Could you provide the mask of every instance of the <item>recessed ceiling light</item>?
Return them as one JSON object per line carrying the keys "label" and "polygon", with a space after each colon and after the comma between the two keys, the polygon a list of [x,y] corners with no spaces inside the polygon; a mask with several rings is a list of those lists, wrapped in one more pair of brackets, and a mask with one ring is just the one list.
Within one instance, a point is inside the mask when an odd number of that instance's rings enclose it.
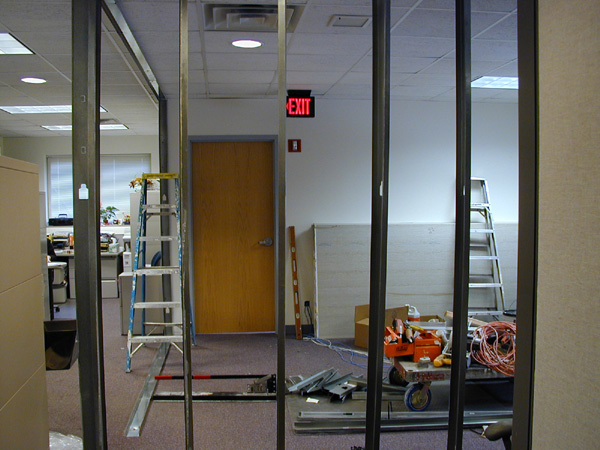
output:
{"label": "recessed ceiling light", "polygon": [[24,77],[20,79],[23,82],[33,84],[42,84],[47,82],[48,81],[42,78],[30,77]]}
{"label": "recessed ceiling light", "polygon": [[[101,131],[122,130],[127,130],[128,128],[126,125],[117,123],[112,124],[100,124],[99,126]],[[51,131],[72,131],[72,125],[50,125],[41,127]]]}
{"label": "recessed ceiling light", "polygon": [[[36,106],[0,106],[0,110],[4,111],[11,114],[38,114],[61,113],[71,113],[72,109],[72,105],[40,105]],[[100,107],[100,112],[108,112],[102,107]]]}
{"label": "recessed ceiling light", "polygon": [[236,40],[232,42],[232,45],[239,48],[249,49],[253,48],[257,48],[262,46],[262,42],[256,40],[250,39],[239,39],[241,40]]}
{"label": "recessed ceiling light", "polygon": [[26,47],[11,35],[8,33],[0,33],[0,54],[33,54],[33,52]]}
{"label": "recessed ceiling light", "polygon": [[472,81],[471,87],[476,88],[506,89],[518,89],[518,77],[500,77],[484,76]]}

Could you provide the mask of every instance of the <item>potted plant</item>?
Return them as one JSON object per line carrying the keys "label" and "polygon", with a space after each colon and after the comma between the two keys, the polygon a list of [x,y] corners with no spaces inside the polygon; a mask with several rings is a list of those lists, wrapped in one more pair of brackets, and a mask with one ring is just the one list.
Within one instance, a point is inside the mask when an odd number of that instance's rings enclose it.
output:
{"label": "potted plant", "polygon": [[101,206],[100,209],[100,214],[102,221],[105,225],[108,225],[110,219],[116,217],[116,212],[119,209],[113,206],[108,206],[105,208]]}

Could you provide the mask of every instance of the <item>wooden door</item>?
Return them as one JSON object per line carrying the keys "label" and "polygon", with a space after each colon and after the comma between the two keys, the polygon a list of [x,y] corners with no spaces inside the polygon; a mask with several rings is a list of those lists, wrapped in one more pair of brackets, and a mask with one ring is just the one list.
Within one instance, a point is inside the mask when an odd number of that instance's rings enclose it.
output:
{"label": "wooden door", "polygon": [[273,181],[273,148],[271,142],[209,142],[193,144],[192,153],[194,284],[196,332],[203,333],[275,331],[274,281],[274,247],[258,243],[265,240],[274,238]]}

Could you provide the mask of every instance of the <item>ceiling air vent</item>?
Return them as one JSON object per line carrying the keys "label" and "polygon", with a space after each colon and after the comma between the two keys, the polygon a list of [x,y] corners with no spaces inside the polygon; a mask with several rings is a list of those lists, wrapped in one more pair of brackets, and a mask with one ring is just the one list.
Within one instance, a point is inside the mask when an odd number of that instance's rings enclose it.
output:
{"label": "ceiling air vent", "polygon": [[363,28],[367,26],[371,23],[371,16],[355,15],[333,15],[329,21],[328,26],[336,27],[357,28]]}
{"label": "ceiling air vent", "polygon": [[[222,4],[203,4],[204,26],[205,31],[233,31],[256,32],[277,32],[277,5],[250,5]],[[286,16],[288,32],[293,32],[298,22],[304,6],[300,5],[288,5],[286,9]]]}

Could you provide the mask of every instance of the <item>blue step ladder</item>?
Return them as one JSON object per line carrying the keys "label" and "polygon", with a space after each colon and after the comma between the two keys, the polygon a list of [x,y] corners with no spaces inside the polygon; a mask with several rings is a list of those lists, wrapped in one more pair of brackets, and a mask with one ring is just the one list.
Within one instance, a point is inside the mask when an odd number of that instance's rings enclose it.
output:
{"label": "blue step ladder", "polygon": [[[178,317],[181,321],[183,305],[183,289],[181,228],[180,181],[177,173],[148,173],[142,175],[142,183],[133,266],[131,299],[128,331],[127,338],[127,349],[126,372],[131,372],[131,359],[139,349],[146,344],[167,343],[173,346],[182,353],[183,337],[183,323],[173,321],[173,317]],[[146,301],[146,276],[178,276],[180,291],[180,299],[176,301]],[[178,266],[146,266],[146,242],[177,242],[178,248]],[[174,181],[176,200],[175,204],[168,203],[163,199],[160,204],[148,204],[148,180]],[[175,216],[177,233],[173,236],[147,236],[147,223],[152,217]],[[147,309],[162,310],[163,314],[163,321],[146,321],[146,313]],[[134,335],[134,321],[137,313],[141,313],[141,335]],[[192,310],[190,315],[191,321],[191,334],[195,345],[195,336],[194,315]],[[141,292],[140,299],[136,299],[138,288]]]}

